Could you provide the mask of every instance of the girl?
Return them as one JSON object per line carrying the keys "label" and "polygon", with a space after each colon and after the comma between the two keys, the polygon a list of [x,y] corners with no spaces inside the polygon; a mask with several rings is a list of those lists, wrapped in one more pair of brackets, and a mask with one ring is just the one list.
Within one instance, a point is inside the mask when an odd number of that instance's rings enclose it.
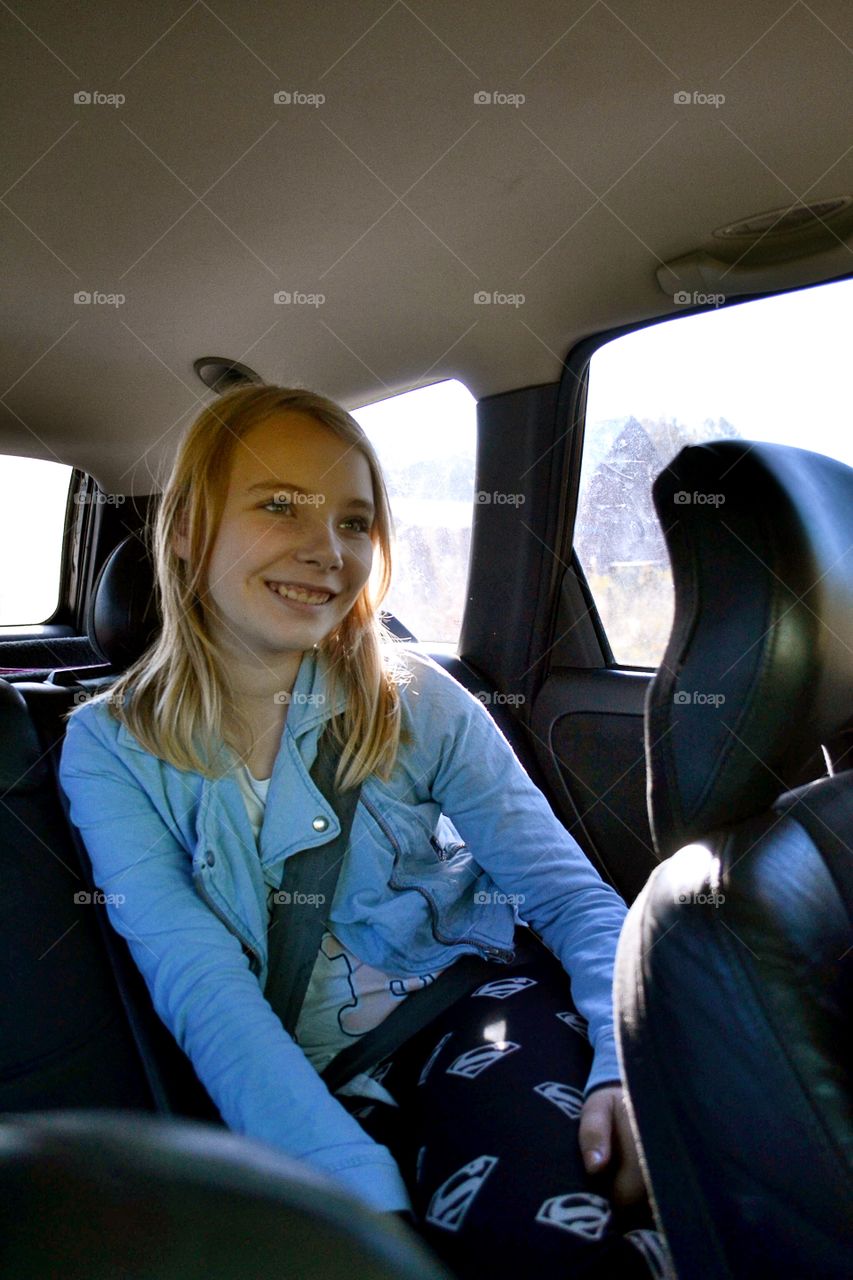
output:
{"label": "girl", "polygon": [[[322,1169],[375,1209],[405,1213],[461,1276],[514,1275],[522,1264],[542,1277],[662,1275],[662,1251],[648,1217],[625,1219],[625,1207],[642,1199],[642,1182],[619,1079],[611,1012],[612,965],[625,908],[564,830],[481,704],[432,661],[392,640],[376,613],[389,585],[392,520],[377,456],[356,421],[334,403],[307,391],[255,385],[236,390],[204,409],[183,442],[158,509],[154,545],[162,630],[153,645],[106,693],[73,711],[59,775],[109,909],[149,987],[156,1010],[189,1058],[228,1126]],[[287,879],[289,857],[328,842],[341,831],[335,812],[309,775],[324,732],[340,753],[335,785],[344,793],[362,783],[340,876],[298,1022],[291,1038],[266,999],[270,898]],[[318,1074],[342,1048],[383,1020],[402,1000],[470,952],[494,960],[494,979],[460,999],[383,1064],[332,1093]],[[517,921],[528,922],[546,944],[537,960],[511,969]]]}

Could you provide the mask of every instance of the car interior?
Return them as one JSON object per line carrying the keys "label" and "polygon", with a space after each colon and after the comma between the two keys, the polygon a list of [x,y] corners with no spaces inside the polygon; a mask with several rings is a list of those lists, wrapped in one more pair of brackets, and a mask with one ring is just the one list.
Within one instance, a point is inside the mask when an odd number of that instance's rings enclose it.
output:
{"label": "car interior", "polygon": [[484,704],[565,827],[629,907],[613,988],[620,1057],[650,1200],[678,1280],[853,1276],[853,1073],[849,1029],[853,951],[853,451],[849,341],[853,288],[853,11],[841,0],[531,2],[297,4],[148,0],[83,10],[51,0],[3,6],[4,157],[0,457],[5,513],[0,601],[0,952],[0,1266],[8,1276],[49,1277],[448,1277],[447,1269],[409,1228],[364,1208],[279,1151],[230,1132],[155,1008],[124,941],[111,927],[56,775],[68,711],[114,681],[151,643],[159,624],[148,529],[180,437],[205,405],[243,381],[306,387],[335,399],[363,422],[386,466],[400,552],[385,621],[395,636],[428,654]]}

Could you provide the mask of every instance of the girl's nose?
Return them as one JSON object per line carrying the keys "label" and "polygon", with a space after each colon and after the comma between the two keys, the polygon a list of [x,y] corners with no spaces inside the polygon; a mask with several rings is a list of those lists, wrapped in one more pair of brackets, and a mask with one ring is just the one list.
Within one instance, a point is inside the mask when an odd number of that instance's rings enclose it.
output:
{"label": "girl's nose", "polygon": [[343,560],[340,543],[333,529],[324,523],[317,521],[310,529],[306,528],[305,535],[295,553],[297,559],[303,563],[316,565],[326,571],[337,570],[343,567]]}

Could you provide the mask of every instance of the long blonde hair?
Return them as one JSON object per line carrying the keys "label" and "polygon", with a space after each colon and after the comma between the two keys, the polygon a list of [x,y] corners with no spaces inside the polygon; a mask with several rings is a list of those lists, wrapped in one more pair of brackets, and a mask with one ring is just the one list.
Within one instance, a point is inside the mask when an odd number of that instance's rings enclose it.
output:
{"label": "long blonde hair", "polygon": [[[159,505],[153,532],[153,554],[162,630],[147,651],[100,697],[109,703],[111,713],[153,754],[180,769],[218,778],[234,763],[220,758],[224,746],[240,751],[225,729],[225,710],[239,729],[249,729],[229,695],[225,670],[208,632],[205,600],[208,566],[223,513],[235,445],[257,424],[280,412],[303,412],[332,429],[345,443],[358,449],[369,463],[376,513],[371,535],[377,567],[341,624],[318,645],[328,659],[331,704],[342,687],[346,695],[346,711],[328,725],[342,752],[336,778],[339,788],[351,788],[375,772],[387,780],[394,765],[401,735],[399,688],[410,675],[397,642],[384,625],[377,611],[390,586],[393,526],[384,478],[374,449],[354,418],[331,400],[310,391],[263,384],[233,390],[204,409],[183,439]],[[173,544],[179,531],[188,543],[188,559],[179,557]],[[212,744],[218,744],[215,760],[209,755]]]}

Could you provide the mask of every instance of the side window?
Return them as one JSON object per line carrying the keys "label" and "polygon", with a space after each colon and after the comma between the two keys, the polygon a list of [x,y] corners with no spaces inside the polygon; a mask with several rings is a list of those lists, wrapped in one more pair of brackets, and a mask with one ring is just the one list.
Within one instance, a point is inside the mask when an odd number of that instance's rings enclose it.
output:
{"label": "side window", "polygon": [[2,550],[2,564],[0,568],[0,626],[24,626],[41,624],[52,616],[58,605],[65,519],[72,473],[72,467],[48,461],[0,455],[0,482],[3,498],[0,508],[0,546]]}
{"label": "side window", "polygon": [[617,663],[652,668],[660,663],[671,628],[673,601],[670,567],[651,497],[652,480],[685,445],[726,437],[792,445],[824,453],[853,466],[853,433],[849,428],[853,386],[849,354],[849,318],[853,304],[853,278],[713,311],[667,320],[612,340],[595,351],[590,364],[584,445],[575,546]]}
{"label": "side window", "polygon": [[448,381],[390,398],[352,412],[376,449],[384,471],[395,522],[396,543],[392,587],[383,605],[417,637],[419,642],[440,651],[456,652],[465,603],[474,497],[476,454],[476,401],[459,381]]}

